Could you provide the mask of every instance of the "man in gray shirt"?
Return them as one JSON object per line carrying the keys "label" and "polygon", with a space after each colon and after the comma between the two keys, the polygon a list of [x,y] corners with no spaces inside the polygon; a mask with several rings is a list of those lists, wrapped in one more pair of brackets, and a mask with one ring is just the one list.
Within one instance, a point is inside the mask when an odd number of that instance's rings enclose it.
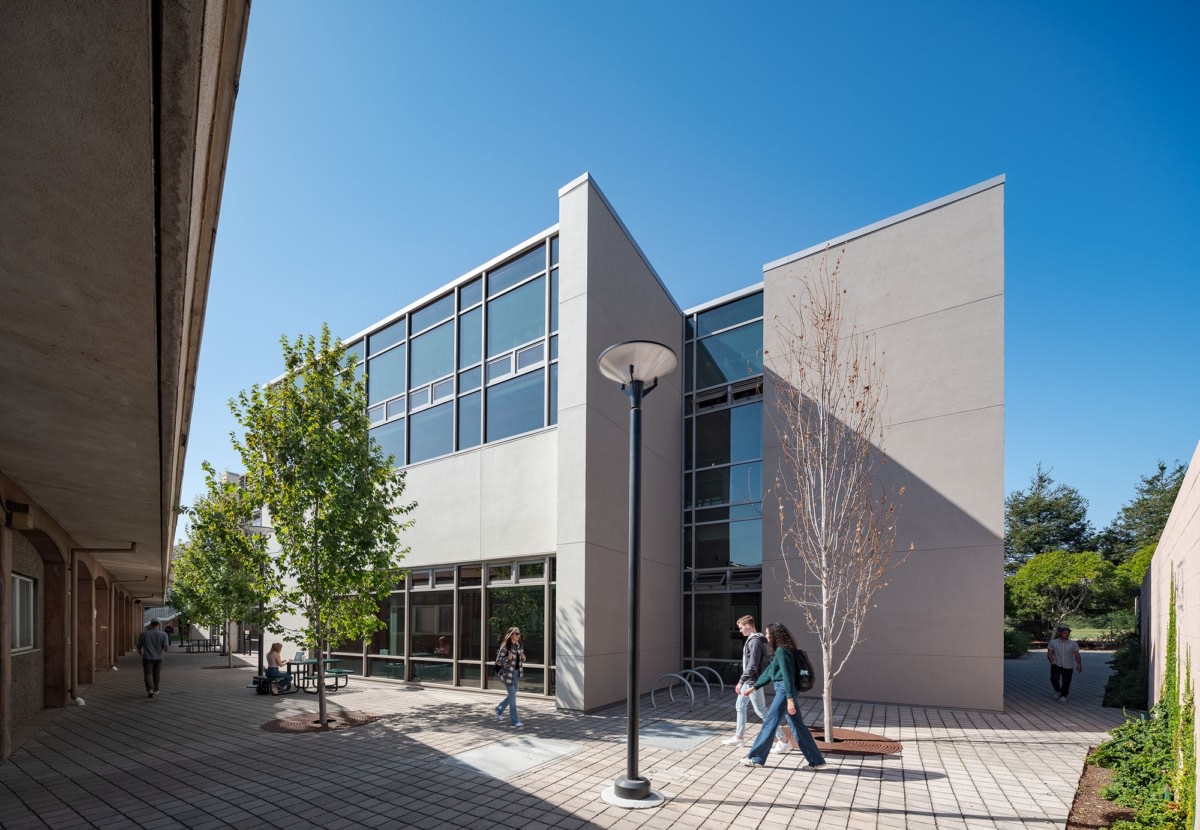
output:
{"label": "man in gray shirt", "polygon": [[147,696],[151,698],[158,694],[160,673],[164,654],[169,648],[169,640],[166,634],[160,630],[160,622],[156,619],[151,621],[149,627],[140,634],[137,643],[137,650],[142,659],[145,685],[147,692]]}

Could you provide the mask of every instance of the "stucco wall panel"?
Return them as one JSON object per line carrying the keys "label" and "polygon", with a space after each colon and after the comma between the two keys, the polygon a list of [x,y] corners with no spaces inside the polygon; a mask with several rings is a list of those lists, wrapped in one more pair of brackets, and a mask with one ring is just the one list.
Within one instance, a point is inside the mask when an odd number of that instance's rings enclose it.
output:
{"label": "stucco wall panel", "polygon": [[415,525],[403,534],[402,541],[411,548],[407,566],[460,562],[473,559],[531,555],[552,552],[556,545],[556,516],[557,437],[552,429],[407,468],[405,499],[419,502],[412,516]]}
{"label": "stucco wall panel", "polygon": [[[560,545],[582,544],[584,553],[582,590],[586,607],[583,632],[559,638],[559,660],[584,659],[588,667],[582,696],[570,700],[560,687],[559,704],[568,708],[591,709],[625,698],[625,623],[627,608],[628,401],[617,385],[601,376],[594,362],[605,347],[629,339],[654,339],[682,354],[682,321],[680,312],[591,179],[585,176],[560,191],[560,231],[563,278],[572,284],[560,292],[560,378],[572,378],[560,391],[561,406],[581,406],[581,412],[560,413],[559,442],[579,442],[583,454],[572,448],[569,467],[560,459]],[[680,503],[678,457],[681,438],[681,378],[677,372],[643,403],[643,491],[652,506],[643,507],[642,550],[660,553],[678,548]],[[641,627],[643,677],[667,659],[678,669],[679,614],[662,625]],[[672,568],[665,556],[662,569],[643,566],[641,584],[642,598],[679,594],[678,555]],[[646,519],[655,510],[674,518],[673,522]],[[580,504],[585,511],[583,525],[576,528]],[[566,593],[560,580],[560,597]],[[575,301],[585,299],[582,309]]]}
{"label": "stucco wall panel", "polygon": [[[838,684],[840,697],[990,709],[1003,705],[1002,629],[1003,625],[1003,186],[997,185],[946,200],[833,246],[827,254],[819,249],[777,264],[764,274],[764,305],[790,319],[789,298],[798,292],[800,275],[818,271],[824,257],[842,256],[841,277],[847,300],[847,320],[873,333],[884,364],[887,393],[883,418],[890,427],[883,444],[890,461],[878,470],[882,482],[891,492],[904,485],[894,563],[913,545],[908,562],[895,567],[868,618],[865,642],[857,648]],[[764,610],[803,630],[799,611],[783,601],[771,575],[781,576],[778,522],[764,522]],[[778,330],[768,322],[764,331],[767,366],[767,419],[774,415],[774,398],[784,357]],[[764,484],[768,487],[780,460],[779,440],[770,422],[764,430]],[[971,677],[959,671],[959,660],[972,660]],[[763,513],[773,516],[776,508],[768,494]],[[906,660],[926,666],[924,672],[905,667]],[[810,635],[804,641],[815,649],[816,639]]]}

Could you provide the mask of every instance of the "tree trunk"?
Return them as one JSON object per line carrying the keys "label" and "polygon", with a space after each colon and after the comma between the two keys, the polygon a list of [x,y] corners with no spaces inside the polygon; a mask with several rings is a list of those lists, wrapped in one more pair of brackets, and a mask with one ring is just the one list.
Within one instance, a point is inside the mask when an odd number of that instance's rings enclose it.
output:
{"label": "tree trunk", "polygon": [[833,679],[830,669],[832,665],[833,655],[832,642],[822,645],[824,668],[822,700],[823,704],[823,718],[824,740],[828,743],[833,743]]}
{"label": "tree trunk", "polygon": [[323,631],[319,631],[317,641],[318,645],[316,657],[317,661],[316,665],[318,689],[319,716],[318,725],[323,728],[327,727],[327,706],[325,680],[325,669],[324,658],[328,641]]}

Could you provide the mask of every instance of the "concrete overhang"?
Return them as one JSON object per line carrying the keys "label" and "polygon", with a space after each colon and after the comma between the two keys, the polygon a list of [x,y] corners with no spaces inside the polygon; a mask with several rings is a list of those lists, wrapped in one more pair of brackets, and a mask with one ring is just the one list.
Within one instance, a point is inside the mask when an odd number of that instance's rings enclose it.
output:
{"label": "concrete overhang", "polygon": [[118,2],[6,1],[0,33],[0,472],[32,501],[28,523],[53,526],[68,546],[82,548],[147,604],[162,600],[166,589],[220,200],[250,3],[245,0]]}

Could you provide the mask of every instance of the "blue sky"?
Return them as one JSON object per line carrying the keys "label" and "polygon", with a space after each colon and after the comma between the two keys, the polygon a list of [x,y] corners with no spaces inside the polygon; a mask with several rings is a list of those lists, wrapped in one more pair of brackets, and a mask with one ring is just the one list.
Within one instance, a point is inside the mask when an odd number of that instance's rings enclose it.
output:
{"label": "blue sky", "polygon": [[1006,174],[1006,493],[1026,485],[1038,461],[1086,497],[1094,526],[1106,526],[1158,459],[1188,461],[1200,439],[1200,386],[1192,352],[1200,303],[1196,264],[1200,235],[1200,118],[1198,108],[1200,6],[1194,3],[952,2],[823,4],[667,2],[347,3],[255,0],[250,19],[222,203],[183,491],[185,504],[203,490],[202,461],[238,470],[228,399],[281,371],[280,337],[317,333],[324,321],[337,336],[349,336],[557,221],[557,189],[585,171],[593,175],[683,308],[762,280],[762,264],[1001,174]]}

